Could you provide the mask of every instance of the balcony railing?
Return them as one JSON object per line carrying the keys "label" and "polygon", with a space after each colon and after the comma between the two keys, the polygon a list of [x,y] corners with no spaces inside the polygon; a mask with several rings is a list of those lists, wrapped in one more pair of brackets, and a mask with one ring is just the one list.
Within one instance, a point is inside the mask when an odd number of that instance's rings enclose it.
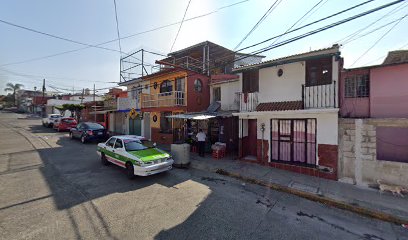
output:
{"label": "balcony railing", "polygon": [[186,97],[186,93],[181,91],[171,91],[173,92],[168,92],[156,94],[142,94],[142,108],[166,107],[181,106],[186,106],[186,102],[185,97]]}
{"label": "balcony railing", "polygon": [[336,89],[336,81],[334,81],[330,84],[312,86],[308,86],[302,85],[302,98],[304,109],[317,108],[338,108],[338,102],[336,99],[337,94]]}
{"label": "balcony railing", "polygon": [[239,101],[239,111],[242,112],[248,112],[255,111],[258,104],[258,94],[257,92],[249,93],[245,93],[239,92],[241,93],[237,93]]}
{"label": "balcony railing", "polygon": [[133,108],[138,109],[139,109],[138,99],[129,97],[125,97],[127,98],[117,98],[117,110],[129,110]]}
{"label": "balcony railing", "polygon": [[103,104],[104,104],[103,109],[106,110],[117,110],[117,101],[116,99],[112,99],[110,100],[105,100]]}

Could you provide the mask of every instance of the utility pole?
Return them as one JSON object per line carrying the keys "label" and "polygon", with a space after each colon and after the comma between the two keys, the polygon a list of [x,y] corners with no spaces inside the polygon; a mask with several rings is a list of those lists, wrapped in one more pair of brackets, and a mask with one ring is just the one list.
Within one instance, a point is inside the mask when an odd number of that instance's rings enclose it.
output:
{"label": "utility pole", "polygon": [[82,105],[84,97],[84,87],[81,95],[81,105]]}
{"label": "utility pole", "polygon": [[94,86],[93,98],[94,106],[94,122],[96,122],[96,109],[95,94],[96,94],[95,83]]}
{"label": "utility pole", "polygon": [[43,106],[42,111],[42,115],[45,116],[46,112],[44,101],[45,97],[45,89],[46,91],[45,86],[45,79],[43,79],[42,94],[42,100]]}

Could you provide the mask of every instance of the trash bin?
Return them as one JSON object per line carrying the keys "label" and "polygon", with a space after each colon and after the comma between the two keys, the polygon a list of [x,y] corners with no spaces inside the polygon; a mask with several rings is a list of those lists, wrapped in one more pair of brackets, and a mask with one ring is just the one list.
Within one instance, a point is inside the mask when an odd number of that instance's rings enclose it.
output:
{"label": "trash bin", "polygon": [[181,168],[186,167],[190,164],[190,144],[185,143],[183,144],[171,144],[171,151],[174,162],[172,166]]}

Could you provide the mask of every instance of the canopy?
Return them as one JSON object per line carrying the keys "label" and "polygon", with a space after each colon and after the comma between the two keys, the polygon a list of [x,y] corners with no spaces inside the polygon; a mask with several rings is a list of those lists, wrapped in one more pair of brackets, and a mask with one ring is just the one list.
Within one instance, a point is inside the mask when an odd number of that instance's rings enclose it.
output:
{"label": "canopy", "polygon": [[234,116],[231,114],[235,111],[222,111],[218,112],[203,112],[189,113],[179,114],[175,115],[167,116],[167,118],[178,119],[185,119],[200,120],[204,120],[217,117],[230,117]]}

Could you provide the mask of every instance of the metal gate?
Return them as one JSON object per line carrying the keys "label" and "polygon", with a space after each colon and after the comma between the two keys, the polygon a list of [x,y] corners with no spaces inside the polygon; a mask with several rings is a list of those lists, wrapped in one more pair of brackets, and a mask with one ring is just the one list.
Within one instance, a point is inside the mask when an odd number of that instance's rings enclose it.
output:
{"label": "metal gate", "polygon": [[136,119],[129,118],[129,134],[132,135],[136,135],[140,136],[141,134],[141,120],[138,118],[134,118]]}
{"label": "metal gate", "polygon": [[316,123],[316,119],[271,119],[271,161],[283,162],[285,163],[305,165],[316,165],[316,134],[317,128]]}

